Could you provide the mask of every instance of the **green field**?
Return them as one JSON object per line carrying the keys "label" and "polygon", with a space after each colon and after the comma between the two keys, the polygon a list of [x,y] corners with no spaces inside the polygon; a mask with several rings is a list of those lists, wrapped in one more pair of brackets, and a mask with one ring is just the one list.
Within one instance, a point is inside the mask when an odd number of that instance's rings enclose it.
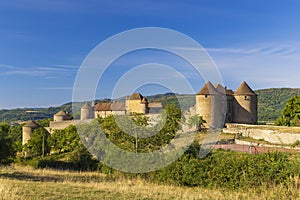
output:
{"label": "green field", "polygon": [[0,189],[1,199],[90,199],[300,199],[299,185],[300,179],[294,179],[293,183],[286,186],[280,185],[268,187],[264,186],[256,188],[250,188],[246,190],[214,189],[210,189],[198,187],[183,187],[167,185],[149,183],[143,180],[137,178],[133,179],[118,177],[112,177],[96,172],[81,172],[63,171],[44,169],[35,169],[28,167],[13,166],[9,167],[4,167],[0,168]]}

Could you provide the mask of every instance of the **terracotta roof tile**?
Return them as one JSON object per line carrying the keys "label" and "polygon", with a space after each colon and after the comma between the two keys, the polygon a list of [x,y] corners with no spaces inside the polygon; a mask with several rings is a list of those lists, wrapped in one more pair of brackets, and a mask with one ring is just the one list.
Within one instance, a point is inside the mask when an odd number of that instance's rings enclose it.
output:
{"label": "terracotta roof tile", "polygon": [[110,102],[99,102],[101,103],[97,103],[95,107],[95,110],[98,111],[110,111],[111,109],[110,110],[111,104]]}
{"label": "terracotta roof tile", "polygon": [[125,111],[125,103],[123,102],[118,102],[114,103],[108,102],[99,102],[101,103],[97,103],[95,109],[97,111]]}
{"label": "terracotta roof tile", "polygon": [[116,103],[112,103],[111,106],[111,110],[114,111],[125,111],[126,109],[125,102],[114,102]]}
{"label": "terracotta roof tile", "polygon": [[162,103],[158,102],[151,102],[153,103],[149,103],[148,106],[150,108],[162,108],[162,106],[163,108]]}

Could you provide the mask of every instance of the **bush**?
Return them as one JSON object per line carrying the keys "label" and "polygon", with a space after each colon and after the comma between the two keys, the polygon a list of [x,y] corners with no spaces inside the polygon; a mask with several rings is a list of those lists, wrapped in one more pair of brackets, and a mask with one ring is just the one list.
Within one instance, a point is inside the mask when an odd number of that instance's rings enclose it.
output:
{"label": "bush", "polygon": [[196,186],[215,188],[217,187],[234,189],[254,187],[265,185],[284,184],[289,184],[291,180],[291,177],[298,177],[300,174],[300,164],[289,159],[287,153],[271,152],[264,154],[257,154],[253,155],[249,154],[243,154],[227,151],[217,151],[202,159],[195,157],[195,146],[190,148],[186,154],[181,157],[175,162],[168,166],[158,171],[142,174],[132,174],[130,175],[112,170],[108,170],[106,166],[102,172],[109,172],[109,174],[119,175],[121,174],[127,177],[140,177],[152,182],[177,185],[182,186],[187,186],[191,187]]}

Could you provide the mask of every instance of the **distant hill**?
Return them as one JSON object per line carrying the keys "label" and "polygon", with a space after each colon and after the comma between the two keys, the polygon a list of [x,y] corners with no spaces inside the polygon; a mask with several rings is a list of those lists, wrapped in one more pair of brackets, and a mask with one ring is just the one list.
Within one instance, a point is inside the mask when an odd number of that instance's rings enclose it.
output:
{"label": "distant hill", "polygon": [[[259,121],[271,122],[276,120],[280,116],[284,106],[289,98],[296,95],[300,95],[300,89],[282,88],[273,88],[271,89],[263,89],[254,91],[258,94],[258,117]],[[54,114],[62,110],[72,113],[72,103],[68,103],[61,106],[56,107],[42,108],[28,108],[5,110],[0,110],[0,121],[6,120],[8,122],[35,120],[47,118],[52,118]],[[162,102],[163,105],[174,103],[178,105],[180,104],[183,110],[187,110],[188,109],[195,104],[195,95],[182,95],[170,93],[165,94],[159,94],[147,96],[148,102]],[[75,103],[75,113],[72,115],[78,120],[80,113],[80,108],[83,106],[84,102]],[[110,101],[110,99],[103,99],[102,101]],[[125,100],[125,97],[124,97],[117,100]],[[98,102],[101,100],[97,100],[96,103]]]}
{"label": "distant hill", "polygon": [[274,88],[270,89],[263,89],[254,91],[258,94],[258,117],[259,121],[274,121],[280,116],[283,109],[286,103],[289,98],[296,95],[300,95],[300,89],[284,88]]}

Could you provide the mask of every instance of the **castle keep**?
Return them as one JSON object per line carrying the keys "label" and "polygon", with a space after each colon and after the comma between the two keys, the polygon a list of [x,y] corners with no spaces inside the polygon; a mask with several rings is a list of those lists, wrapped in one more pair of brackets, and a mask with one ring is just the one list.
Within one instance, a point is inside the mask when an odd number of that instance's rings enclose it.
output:
{"label": "castle keep", "polygon": [[235,92],[226,88],[219,84],[214,85],[213,86],[211,82],[207,82],[200,90],[196,95],[196,112],[200,117],[201,115],[206,122],[206,127],[210,127],[215,128],[224,126],[223,122],[228,123],[253,124],[257,124],[257,96],[255,93],[246,82],[243,82]]}

